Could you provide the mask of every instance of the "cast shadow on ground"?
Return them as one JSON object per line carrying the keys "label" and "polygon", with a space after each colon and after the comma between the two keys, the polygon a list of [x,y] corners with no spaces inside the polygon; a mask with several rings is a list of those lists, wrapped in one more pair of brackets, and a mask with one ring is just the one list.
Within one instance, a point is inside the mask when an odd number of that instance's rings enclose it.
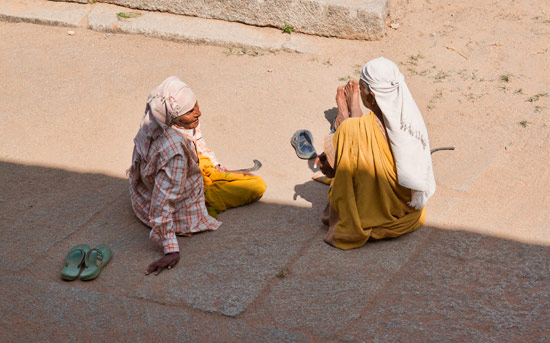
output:
{"label": "cast shadow on ground", "polygon": [[324,112],[326,120],[329,122],[330,126],[330,131],[332,132],[334,129],[334,123],[336,118],[338,114],[338,109],[337,107],[333,107],[333,108],[326,110]]}
{"label": "cast shadow on ground", "polygon": [[[131,208],[127,180],[100,174],[74,172],[60,169],[0,162],[0,219],[4,223],[3,238],[0,254],[0,270],[17,271],[31,265],[36,259],[54,247],[62,247],[56,252],[59,262],[63,260],[65,252],[71,245],[89,242],[93,244],[107,243],[112,245],[117,250],[144,251],[140,254],[148,260],[153,258],[159,254],[158,249],[153,249],[147,237],[149,229],[136,218]],[[232,238],[242,240],[248,230],[256,228],[261,235],[269,234],[273,236],[273,243],[278,239],[283,241],[297,235],[308,238],[319,229],[320,223],[317,219],[323,205],[315,200],[311,194],[317,194],[320,200],[326,198],[323,193],[326,186],[310,182],[302,196],[307,196],[309,201],[314,203],[311,208],[279,204],[269,204],[262,201],[222,213],[219,218],[223,223],[222,227],[214,233],[207,233],[187,238],[179,238],[182,246],[186,246],[190,240],[205,240],[212,234],[219,238],[226,231],[228,243]],[[230,238],[233,232],[244,236]],[[116,251],[117,258],[122,258],[121,253]]]}
{"label": "cast shadow on ground", "polygon": [[303,199],[312,204],[312,209],[323,209],[327,202],[328,185],[327,185],[311,180],[301,184],[295,185],[294,190],[293,200],[297,200],[299,197]]}
{"label": "cast shadow on ground", "polygon": [[[59,169],[0,162],[0,218],[3,228],[0,244],[0,290],[3,295],[0,302],[1,328],[8,341],[58,341],[67,338],[85,341],[89,338],[104,340],[123,335],[125,341],[173,340],[186,341],[228,341],[273,341],[273,333],[288,335],[295,341],[353,341],[400,341],[405,336],[417,341],[541,341],[550,334],[547,323],[550,319],[550,248],[475,233],[475,228],[444,229],[426,226],[400,238],[369,243],[359,249],[343,251],[331,247],[321,241],[327,229],[319,223],[319,215],[326,202],[327,186],[311,181],[295,186],[295,197],[305,199],[311,206],[270,203],[263,201],[221,213],[222,227],[217,231],[179,239],[182,259],[176,268],[157,277],[143,275],[144,267],[161,254],[148,244],[148,229],[136,219],[129,204],[127,180],[100,174],[78,173]],[[78,243],[107,244],[115,251],[113,259],[97,280],[88,283],[77,281],[69,283],[60,280],[59,274],[66,250]],[[155,327],[171,327],[175,330],[150,331]],[[214,325],[217,330],[203,330]]]}

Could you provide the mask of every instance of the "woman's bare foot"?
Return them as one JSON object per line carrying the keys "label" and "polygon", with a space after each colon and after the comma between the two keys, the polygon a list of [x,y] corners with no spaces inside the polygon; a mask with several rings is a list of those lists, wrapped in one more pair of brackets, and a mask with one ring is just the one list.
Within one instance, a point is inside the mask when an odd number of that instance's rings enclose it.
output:
{"label": "woman's bare foot", "polygon": [[351,117],[361,117],[363,114],[360,105],[360,92],[358,82],[355,80],[349,80],[344,89],[346,101],[347,102]]}
{"label": "woman's bare foot", "polygon": [[334,129],[337,129],[340,124],[346,119],[349,118],[349,110],[345,94],[345,86],[339,86],[337,89],[336,97],[336,101],[338,110],[338,114],[335,120],[334,125]]}

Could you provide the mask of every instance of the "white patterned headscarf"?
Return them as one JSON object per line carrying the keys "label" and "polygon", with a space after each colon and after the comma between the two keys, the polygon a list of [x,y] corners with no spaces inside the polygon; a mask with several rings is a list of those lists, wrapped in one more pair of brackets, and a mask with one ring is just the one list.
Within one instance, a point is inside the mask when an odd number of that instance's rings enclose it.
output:
{"label": "white patterned headscarf", "polygon": [[145,112],[140,125],[140,129],[134,139],[135,146],[133,152],[132,165],[128,172],[133,180],[139,179],[139,171],[138,164],[141,160],[147,162],[147,156],[152,141],[160,136],[167,128],[171,126],[174,119],[192,110],[196,103],[196,97],[190,87],[175,76],[171,76],[164,80],[159,86],[152,90],[148,97]]}
{"label": "white patterned headscarf", "polygon": [[402,74],[395,63],[383,57],[379,57],[368,62],[363,67],[360,79],[368,85],[369,89],[374,95],[377,104],[382,112],[397,170],[398,183],[402,186],[412,190],[410,206],[419,209],[424,207],[429,197],[434,194],[436,186],[433,172],[428,135],[422,115],[409,90]]}

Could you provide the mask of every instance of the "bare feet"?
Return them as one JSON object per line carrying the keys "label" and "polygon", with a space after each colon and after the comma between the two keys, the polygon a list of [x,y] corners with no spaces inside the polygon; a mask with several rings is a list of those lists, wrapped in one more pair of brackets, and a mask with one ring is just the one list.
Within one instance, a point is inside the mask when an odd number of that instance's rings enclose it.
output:
{"label": "bare feet", "polygon": [[335,120],[334,125],[334,129],[337,129],[340,124],[346,119],[349,118],[349,111],[348,104],[346,100],[345,91],[345,86],[339,86],[337,89],[336,97],[336,101],[338,109],[338,114]]}
{"label": "bare feet", "polygon": [[351,117],[361,117],[363,114],[360,105],[360,94],[358,82],[355,80],[349,80],[344,89],[346,101],[347,102]]}

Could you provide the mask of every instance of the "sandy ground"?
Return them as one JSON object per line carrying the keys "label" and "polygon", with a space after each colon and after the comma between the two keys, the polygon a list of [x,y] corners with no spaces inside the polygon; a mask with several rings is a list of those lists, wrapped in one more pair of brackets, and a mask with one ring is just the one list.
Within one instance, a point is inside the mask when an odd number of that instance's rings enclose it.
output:
{"label": "sandy ground", "polygon": [[[297,229],[304,246],[289,247],[289,255],[275,256],[271,275],[259,275],[259,286],[251,286],[250,301],[238,305],[234,311],[214,295],[208,306],[185,296],[181,303],[201,312],[193,317],[208,322],[210,312],[232,315],[244,311],[243,322],[253,327],[273,320],[279,327],[293,327],[275,314],[246,319],[246,314],[263,308],[272,294],[287,295],[291,290],[277,292],[278,270],[308,270],[307,260],[319,264],[317,274],[308,278],[326,282],[335,266],[322,267],[332,258],[356,257],[351,263],[362,263],[361,253],[370,255],[369,246],[342,256],[320,242],[325,230],[315,219],[325,203],[326,186],[312,182],[308,163],[297,158],[288,140],[297,129],[312,130],[318,152],[330,125],[324,116],[335,108],[335,87],[358,74],[360,67],[371,58],[384,56],[398,63],[426,121],[432,147],[455,146],[457,150],[433,155],[438,191],[428,204],[427,228],[414,233],[419,240],[436,239],[438,232],[464,232],[536,249],[542,278],[549,285],[550,176],[548,166],[550,154],[550,8],[547,0],[487,1],[446,1],[394,0],[386,39],[375,42],[323,39],[323,50],[317,55],[263,52],[235,56],[226,48],[170,42],[138,36],[100,33],[78,28],[74,36],[67,35],[67,28],[0,22],[0,84],[1,88],[0,131],[0,201],[2,225],[3,271],[12,278],[23,277],[45,283],[38,287],[28,280],[29,289],[44,287],[54,293],[68,286],[56,278],[65,250],[82,240],[106,240],[119,249],[114,254],[129,267],[114,264],[110,267],[142,287],[136,293],[129,284],[119,292],[110,287],[118,284],[98,279],[96,286],[70,284],[70,291],[91,290],[114,296],[154,299],[153,306],[178,305],[151,295],[157,286],[179,272],[194,276],[191,265],[184,261],[161,282],[144,279],[141,272],[159,253],[147,245],[147,232],[129,212],[125,175],[148,92],[169,75],[178,75],[193,88],[201,104],[203,134],[226,168],[248,167],[257,158],[265,166],[257,173],[265,179],[269,188],[260,203],[221,214],[224,226],[216,233],[181,239],[184,259],[222,249],[224,232],[241,227],[263,231],[256,238],[256,230],[232,237],[228,242],[261,247],[265,238],[276,251],[277,233],[290,238]],[[324,320],[300,311],[307,324],[289,329],[306,341],[339,340],[343,337],[316,329]],[[543,307],[535,318],[530,317],[527,331],[542,342],[548,330],[535,325],[550,320],[548,286],[539,286]],[[389,259],[405,261],[421,260],[422,244]],[[478,327],[479,336],[436,336],[488,340],[495,327]],[[407,278],[401,263],[390,277]],[[354,320],[371,314],[364,303]],[[499,244],[488,243],[495,258],[498,262]],[[17,288],[17,282],[6,279],[2,287]],[[311,287],[310,297],[329,296]],[[110,226],[122,227],[121,231],[100,231]],[[31,266],[54,269],[40,273]],[[263,223],[276,235],[269,238]],[[133,248],[125,239],[143,244]],[[447,238],[441,235],[442,252]],[[526,269],[535,268],[526,258]],[[220,280],[216,287],[233,282]],[[416,331],[419,341],[427,337]],[[176,306],[158,312],[176,311]]]}
{"label": "sandy ground", "polygon": [[[2,24],[2,63],[4,111],[0,158],[6,161],[105,174],[122,178],[129,163],[133,142],[148,92],[168,75],[178,75],[193,87],[198,95],[203,111],[202,126],[209,144],[229,168],[248,166],[253,158],[261,159],[265,167],[260,174],[267,179],[270,188],[265,200],[291,201],[292,187],[296,182],[308,180],[311,171],[294,154],[288,142],[294,130],[305,128],[313,131],[318,149],[329,127],[324,112],[334,107],[335,87],[349,78],[357,78],[360,65],[374,57],[383,55],[399,64],[425,117],[433,147],[455,145],[456,152],[433,155],[439,190],[467,191],[491,164],[501,160],[510,166],[510,183],[497,176],[492,181],[505,187],[495,192],[504,199],[510,196],[506,191],[521,179],[526,183],[523,194],[531,199],[546,200],[542,187],[532,184],[530,175],[548,158],[550,70],[549,53],[550,15],[544,1],[472,2],[458,4],[421,1],[393,1],[390,21],[397,29],[389,29],[387,38],[377,42],[326,40],[325,51],[319,55],[263,53],[259,56],[229,55],[229,49],[168,42],[137,36],[104,34],[78,29],[75,36],[66,35],[68,29],[18,24]],[[458,220],[452,224],[478,224],[478,217],[467,223]]]}

